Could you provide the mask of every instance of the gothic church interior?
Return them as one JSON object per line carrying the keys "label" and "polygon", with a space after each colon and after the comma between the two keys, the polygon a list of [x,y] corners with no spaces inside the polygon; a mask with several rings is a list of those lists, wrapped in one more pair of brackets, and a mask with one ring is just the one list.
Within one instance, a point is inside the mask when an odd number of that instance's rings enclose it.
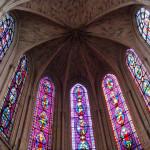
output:
{"label": "gothic church interior", "polygon": [[0,150],[150,150],[150,0],[47,0],[0,0]]}

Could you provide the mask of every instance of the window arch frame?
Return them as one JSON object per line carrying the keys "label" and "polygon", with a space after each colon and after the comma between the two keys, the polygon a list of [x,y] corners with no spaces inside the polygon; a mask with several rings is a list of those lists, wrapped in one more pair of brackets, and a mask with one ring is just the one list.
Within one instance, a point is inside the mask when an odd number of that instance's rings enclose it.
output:
{"label": "window arch frame", "polygon": [[[110,101],[110,99],[108,100],[106,100],[106,97],[110,97],[111,96],[106,96],[104,90],[104,79],[108,76],[114,76],[114,78],[112,79],[116,80],[115,83],[116,85],[119,89],[120,94],[124,101],[125,102],[121,102],[122,105],[123,103],[123,107],[125,107],[126,111],[125,109],[125,113],[127,110],[127,114],[129,114],[129,118],[128,115],[126,115],[130,120],[126,123],[123,125],[130,123],[130,121],[132,125],[129,125],[134,127],[132,129],[131,127],[131,132],[133,132],[132,135],[136,134],[135,135],[136,138],[137,136],[137,139],[136,139],[139,143],[138,148],[140,147],[142,150],[142,146],[139,138],[137,134],[137,132],[135,128],[135,122],[134,124],[131,114],[129,106],[128,108],[128,103],[126,99],[127,99],[125,95],[123,90],[121,90],[125,88],[122,88],[122,84],[119,81],[116,75],[112,73],[107,73],[103,76],[100,88],[102,88],[103,98],[105,102],[104,102],[107,110],[107,114],[109,117],[109,119],[108,119],[110,123],[109,127],[111,127],[111,129],[113,137],[113,141],[115,141],[115,144],[119,150],[119,143],[118,145],[119,141],[117,139],[116,134],[120,135],[115,130],[115,125],[112,120],[113,120],[115,119],[112,119],[116,117],[111,117],[110,114],[111,112],[112,114],[111,109],[113,109],[112,107],[110,110],[109,106],[110,107],[107,101]],[[120,129],[117,129],[120,127],[116,128],[116,130],[119,130]],[[120,107],[119,104],[117,107]],[[118,139],[120,138],[118,135]],[[123,110],[124,108],[121,107]],[[136,148],[138,147],[133,147]],[[114,88],[116,88],[115,86]],[[113,105],[112,103],[111,105]],[[115,106],[114,107],[115,109]]]}
{"label": "window arch frame", "polygon": [[[19,27],[19,20],[17,19],[18,17],[16,13],[11,11],[10,12],[6,12],[6,14],[8,14],[13,18],[14,22],[14,27],[13,38],[11,43],[9,47],[5,53],[5,54],[1,61],[0,62],[0,74],[4,69],[5,67],[8,63],[9,58],[13,57],[12,55],[13,51],[16,51],[16,47],[18,42],[18,38],[19,34],[18,35]],[[2,15],[5,16],[5,14]]]}
{"label": "window arch frame", "polygon": [[[8,46],[7,48],[5,51],[3,47],[3,50],[0,52],[4,54],[3,55],[1,59],[0,60],[0,65],[3,61],[3,60],[7,54],[10,49],[15,49],[13,47],[15,43],[16,39],[16,34],[17,24],[16,17],[13,13],[9,12],[7,12],[1,16],[3,18],[0,18],[0,20],[4,20],[2,21],[3,23],[5,19],[3,19],[7,17],[5,16],[10,16],[8,17],[12,18],[13,27],[11,29],[12,32],[11,36],[12,34],[12,39],[10,40],[11,42],[10,41],[9,46],[8,44],[8,41],[7,44],[5,44],[8,45]],[[4,35],[3,36],[4,38]]]}
{"label": "window arch frame", "polygon": [[125,67],[128,73],[128,77],[129,75],[131,82],[132,80],[133,89],[134,87],[135,93],[136,93],[141,96],[142,96],[142,98],[141,102],[142,102],[144,106],[144,108],[145,106],[150,113],[150,106],[149,109],[147,105],[149,105],[144,101],[146,101],[143,91],[141,89],[141,85],[139,84],[143,84],[141,82],[143,81],[139,81],[140,83],[138,83],[137,78],[136,78],[134,73],[130,70],[130,67],[127,61],[129,60],[127,60],[128,54],[127,56],[128,51],[131,51],[134,55],[135,53],[136,59],[136,61],[135,63],[137,64],[136,62],[138,62],[141,64],[139,65],[142,69],[143,67],[144,72],[146,72],[146,75],[144,73],[144,77],[145,76],[147,75],[150,79],[150,74],[148,70],[147,69],[146,64],[145,66],[144,62],[142,62],[141,58],[135,49],[131,48],[127,48],[124,54],[124,61]]}
{"label": "window arch frame", "polygon": [[[31,110],[32,108],[32,119],[30,121],[30,128],[28,132],[28,137],[29,139],[27,144],[27,148],[28,150],[32,148],[33,148],[31,144],[30,145],[30,140],[32,133],[32,129],[33,125],[35,122],[34,123],[34,118],[35,114],[34,113],[36,108],[38,112],[37,103],[37,98],[40,92],[39,90],[40,88],[40,83],[42,79],[43,81],[46,77],[53,85],[53,104],[52,108],[53,106],[52,110],[53,108],[52,116],[49,116],[49,120],[51,120],[52,117],[51,126],[49,123],[49,130],[51,130],[51,140],[49,136],[48,138],[48,143],[45,144],[48,146],[50,146],[50,150],[53,146],[53,145],[52,141],[53,143],[54,131],[53,133],[54,129],[54,122],[55,116],[54,112],[55,113],[56,97],[57,96],[56,93],[56,84],[54,80],[49,75],[45,75],[41,77],[38,82],[37,85],[34,90],[35,94],[34,95],[34,100]],[[50,136],[50,134],[47,135]],[[50,144],[51,142],[51,146]],[[39,103],[39,100],[38,101]],[[41,106],[42,108],[42,105]]]}
{"label": "window arch frame", "polygon": [[[93,138],[94,143],[93,141],[94,144],[92,146],[94,147],[91,149],[96,150],[96,143],[93,126],[93,122],[91,110],[90,97],[89,93],[88,88],[85,82],[79,82],[75,81],[77,82],[71,84],[71,86],[69,90],[69,101],[70,105],[69,107],[70,113],[69,111],[70,115],[70,120],[69,118],[70,122],[69,121],[70,125],[70,130],[71,136],[70,134],[71,147],[72,149],[75,149],[75,147],[73,148],[73,144],[71,143],[73,143],[72,136],[73,136],[72,133],[72,120],[75,118],[71,116],[73,115],[71,115],[72,113],[73,112],[71,106],[72,108],[72,101],[71,99],[73,91],[75,86],[79,85],[83,87],[85,91],[84,92],[86,93],[86,97],[87,99],[86,103],[88,103],[89,111],[90,115],[88,116],[89,120],[88,121],[90,120],[91,121],[90,132],[92,132],[92,136],[90,135],[88,135],[92,138],[91,141]],[[77,136],[74,136],[74,140],[76,137]],[[77,145],[78,144],[74,144],[76,147]],[[75,143],[75,139],[74,142]],[[74,127],[75,129],[75,126]]]}
{"label": "window arch frame", "polygon": [[[12,89],[12,87],[19,88],[15,85],[18,83],[15,84],[14,80],[16,79],[16,75],[15,77],[16,73],[18,73],[20,71],[20,72],[22,71],[17,68],[19,68],[20,65],[21,67],[21,59],[26,58],[23,60],[26,60],[26,70],[24,69],[26,72],[27,73],[23,76],[25,77],[22,82],[21,89],[20,87],[20,92],[17,96],[14,110],[13,117],[12,115],[13,121],[10,123],[12,124],[12,128],[10,130],[9,137],[6,137],[3,132],[2,134],[1,134],[5,141],[8,142],[10,140],[11,136],[12,136],[16,121],[17,113],[19,108],[18,107],[18,103],[20,103],[21,96],[22,96],[25,85],[28,78],[29,62],[28,56],[24,54],[24,55],[21,56],[18,60],[15,66],[15,68],[11,75],[9,76],[9,80],[6,87],[5,86],[5,90],[4,93],[2,97],[2,101],[0,107],[0,114],[1,112],[1,111],[4,106],[3,107],[4,103],[6,106],[7,102],[8,104],[11,103],[9,99],[10,98],[8,94],[13,93],[9,91],[11,90],[9,89]],[[15,86],[12,86],[13,83]],[[8,100],[5,99],[9,98],[8,99]],[[18,94],[18,91],[17,92]]]}
{"label": "window arch frame", "polygon": [[143,43],[141,44],[147,48],[149,48],[150,47],[150,43],[149,45],[148,42],[143,38],[142,33],[140,33],[137,22],[137,13],[141,8],[145,8],[145,9],[150,11],[150,7],[146,5],[143,5],[135,7],[134,11],[133,12],[132,19],[133,17],[133,26],[134,32],[137,34],[135,34],[137,38],[140,42],[141,43]]}

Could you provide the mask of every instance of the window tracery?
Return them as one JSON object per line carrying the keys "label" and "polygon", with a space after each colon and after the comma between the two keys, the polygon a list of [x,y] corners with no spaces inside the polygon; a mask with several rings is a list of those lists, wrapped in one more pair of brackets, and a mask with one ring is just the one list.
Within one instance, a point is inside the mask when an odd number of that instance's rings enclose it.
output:
{"label": "window tracery", "polygon": [[103,83],[102,81],[102,86],[106,102],[108,111],[112,126],[114,134],[114,135],[118,149],[122,150],[131,149],[135,149],[142,150],[142,148],[138,137],[133,123],[131,118],[130,113],[127,106],[121,90],[117,79],[113,74],[107,74],[104,78]]}
{"label": "window tracery", "polygon": [[133,49],[128,49],[126,53],[126,63],[131,74],[136,84],[143,96],[147,107],[148,107],[149,112],[150,110],[150,75],[147,71],[145,67],[142,63],[140,59],[137,55]]}
{"label": "window tracery", "polygon": [[80,150],[84,149],[89,150],[89,149],[93,150],[97,149],[95,147],[95,143],[93,133],[92,123],[90,109],[88,95],[86,88],[82,85],[80,84],[76,84],[72,87],[70,95],[71,101],[71,122],[72,140],[72,149],[75,150]]}
{"label": "window tracery", "polygon": [[2,59],[9,48],[13,40],[14,33],[15,27],[15,22],[12,16],[7,13],[7,14],[0,19],[0,61],[2,61]]}
{"label": "window tracery", "polygon": [[36,99],[34,112],[33,117],[32,129],[31,129],[29,141],[28,150],[38,149],[43,150],[51,150],[52,148],[52,129],[53,121],[54,103],[54,98],[55,90],[54,83],[47,77],[45,77],[40,80],[40,81]]}
{"label": "window tracery", "polygon": [[21,94],[24,84],[24,83],[26,79],[28,69],[27,66],[27,59],[25,55],[20,59],[20,60],[13,76],[9,86],[6,94],[4,98],[3,102],[1,106],[0,113],[0,132],[5,139],[8,140],[10,137],[12,130],[16,113],[17,106],[18,102],[18,99]]}
{"label": "window tracery", "polygon": [[150,45],[150,11],[147,9],[143,7],[139,9],[136,14],[136,21],[139,32],[145,41]]}

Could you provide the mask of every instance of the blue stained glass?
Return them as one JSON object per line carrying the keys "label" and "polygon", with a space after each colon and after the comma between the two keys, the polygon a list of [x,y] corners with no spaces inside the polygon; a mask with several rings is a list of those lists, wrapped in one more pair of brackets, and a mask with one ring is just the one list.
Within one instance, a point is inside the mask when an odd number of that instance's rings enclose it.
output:
{"label": "blue stained glass", "polygon": [[72,87],[70,95],[71,101],[71,122],[72,140],[72,150],[96,150],[95,145],[95,143],[93,133],[92,123],[90,109],[88,97],[87,91],[86,89],[83,85],[79,84],[76,84]]}
{"label": "blue stained glass", "polygon": [[34,111],[34,113],[32,127],[30,134],[29,144],[28,146],[28,150],[51,150],[52,148],[52,132],[53,118],[54,104],[54,100],[55,88],[53,82],[47,77],[41,78],[37,94],[36,103]]}
{"label": "blue stained glass", "polygon": [[0,62],[4,56],[6,52],[10,46],[13,40],[14,32],[15,28],[15,24],[14,20],[12,16],[8,14],[7,14],[1,18],[0,23]]}
{"label": "blue stained glass", "polygon": [[0,134],[7,140],[9,139],[12,131],[12,129],[14,122],[15,114],[17,107],[18,99],[21,94],[27,74],[27,60],[26,56],[23,56],[20,60],[13,76],[9,86],[8,89],[8,90],[4,98],[2,106],[0,112]]}
{"label": "blue stained glass", "polygon": [[147,71],[145,67],[142,63],[140,59],[133,49],[128,49],[126,53],[126,63],[134,80],[135,80],[135,82],[139,89],[141,93],[142,94],[145,101],[145,103],[149,111],[150,111],[150,75]]}
{"label": "blue stained glass", "polygon": [[139,32],[145,41],[150,45],[150,11],[143,7],[139,9],[136,14],[136,21]]}
{"label": "blue stained glass", "polygon": [[142,150],[142,146],[141,145],[138,137],[133,123],[127,106],[121,90],[117,79],[114,75],[110,74],[107,74],[104,78],[102,85],[105,98],[112,126],[118,150],[125,150],[129,149],[136,150]]}

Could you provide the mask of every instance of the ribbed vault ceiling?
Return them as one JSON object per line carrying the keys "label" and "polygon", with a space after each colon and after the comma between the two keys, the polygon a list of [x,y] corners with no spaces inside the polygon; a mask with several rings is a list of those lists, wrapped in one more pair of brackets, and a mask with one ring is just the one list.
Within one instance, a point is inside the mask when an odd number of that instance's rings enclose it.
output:
{"label": "ribbed vault ceiling", "polygon": [[[10,4],[12,12],[14,12],[19,23],[19,29],[18,54],[28,52],[31,57],[32,57],[36,74],[40,77],[43,73],[48,71],[54,75],[59,79],[66,82],[76,77],[79,78],[84,78],[88,80],[90,78],[97,79],[101,74],[101,76],[106,72],[113,70],[117,72],[119,62],[121,53],[125,51],[127,47],[134,47],[134,37],[135,37],[133,21],[133,15],[135,8],[138,8],[142,2],[141,1],[117,0],[32,0],[24,2],[18,0],[16,5],[15,0],[13,6]],[[150,3],[146,1],[142,3]]]}

